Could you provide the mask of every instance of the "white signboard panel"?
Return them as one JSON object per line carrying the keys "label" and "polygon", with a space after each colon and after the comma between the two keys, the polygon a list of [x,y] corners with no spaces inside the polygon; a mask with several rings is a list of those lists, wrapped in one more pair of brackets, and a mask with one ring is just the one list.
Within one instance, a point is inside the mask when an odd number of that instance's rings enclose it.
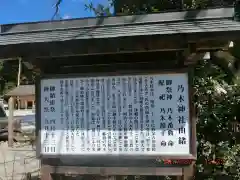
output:
{"label": "white signboard panel", "polygon": [[175,74],[164,74],[121,76],[91,77],[83,78],[42,79],[41,82],[41,153],[44,155],[54,155],[58,154],[65,155],[166,155],[186,155],[190,154],[189,145],[190,141],[189,118],[188,73],[177,73]]}

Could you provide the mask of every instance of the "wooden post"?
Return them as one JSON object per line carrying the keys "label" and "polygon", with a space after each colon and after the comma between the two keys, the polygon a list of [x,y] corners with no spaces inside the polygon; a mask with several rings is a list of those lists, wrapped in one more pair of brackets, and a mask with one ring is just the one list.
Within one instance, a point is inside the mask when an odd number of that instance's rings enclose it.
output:
{"label": "wooden post", "polygon": [[176,180],[182,180],[184,178],[182,176],[178,176],[177,175]]}
{"label": "wooden post", "polygon": [[41,175],[41,180],[52,180],[53,179],[50,173],[44,169],[42,168],[41,167],[41,172],[40,177]]}
{"label": "wooden post", "polygon": [[27,110],[28,103],[27,100],[24,100],[25,105],[24,103],[24,109]]}
{"label": "wooden post", "polygon": [[[19,61],[18,70],[17,82],[17,86],[20,86],[21,80],[22,65],[22,58],[19,58],[18,61]],[[21,103],[19,97],[17,97],[17,99],[18,111],[20,109]]]}
{"label": "wooden post", "polygon": [[35,102],[36,101],[32,100],[32,110],[35,110]]}
{"label": "wooden post", "polygon": [[8,103],[9,108],[8,123],[8,147],[12,147],[13,145],[13,126],[14,110],[14,98],[12,97],[10,97]]}
{"label": "wooden post", "polygon": [[17,59],[19,60],[18,71],[17,82],[17,86],[19,86],[21,81],[21,77],[22,67],[22,59],[21,58]]}
{"label": "wooden post", "polygon": [[104,180],[116,180],[116,177],[118,176],[105,176],[100,179]]}
{"label": "wooden post", "polygon": [[[102,180],[116,180],[116,177],[118,176],[97,176],[96,180],[97,179]],[[93,177],[95,176],[90,176],[92,180],[93,179],[95,179]]]}

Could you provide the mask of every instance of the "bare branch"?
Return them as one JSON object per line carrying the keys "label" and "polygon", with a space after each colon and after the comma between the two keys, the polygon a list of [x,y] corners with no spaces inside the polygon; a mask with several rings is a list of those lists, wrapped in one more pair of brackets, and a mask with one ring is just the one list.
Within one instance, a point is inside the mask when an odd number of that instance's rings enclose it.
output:
{"label": "bare branch", "polygon": [[57,2],[55,4],[55,10],[54,14],[52,18],[52,20],[56,17],[59,12],[59,8],[61,3],[62,3],[63,0],[57,0]]}

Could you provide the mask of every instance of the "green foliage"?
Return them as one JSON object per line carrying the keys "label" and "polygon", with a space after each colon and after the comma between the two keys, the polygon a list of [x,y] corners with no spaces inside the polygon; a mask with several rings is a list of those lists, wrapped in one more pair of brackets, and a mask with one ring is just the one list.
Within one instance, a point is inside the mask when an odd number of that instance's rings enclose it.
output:
{"label": "green foliage", "polygon": [[95,8],[92,2],[88,3],[90,4],[85,4],[85,10],[89,10],[95,13],[96,16],[110,16],[111,14],[110,9],[113,5],[113,2],[111,2],[110,1],[109,6],[105,6],[101,4],[97,4],[97,5]]}
{"label": "green foliage", "polygon": [[201,60],[195,70],[194,82],[195,94],[195,104],[198,110],[197,132],[198,146],[197,172],[196,176],[204,174],[207,175],[211,175],[212,177],[223,174],[230,176],[233,179],[239,179],[240,163],[239,164],[240,146],[237,140],[237,135],[233,133],[231,123],[239,119],[240,97],[240,88],[239,84],[228,84],[225,79],[227,74],[224,72],[217,66],[208,61]]}
{"label": "green foliage", "polygon": [[[16,87],[17,83],[18,67],[18,61],[16,60],[14,61],[0,61],[0,95],[2,95],[12,88]],[[33,71],[29,70],[24,66],[22,66],[21,80],[21,84],[33,84],[35,79],[36,73]]]}
{"label": "green foliage", "polygon": [[240,19],[240,1],[238,0],[236,0],[235,5],[235,20],[239,21]]}
{"label": "green foliage", "polygon": [[97,16],[110,15],[110,8],[113,6],[116,12],[113,14],[121,14],[125,15],[134,14],[140,14],[153,13],[165,11],[169,11],[197,9],[202,9],[214,7],[230,6],[234,5],[235,0],[160,0],[162,1],[156,0],[135,0],[131,1],[127,0],[109,0],[109,6],[103,6],[102,4],[98,4],[94,7],[92,3],[87,4],[85,5],[86,9],[93,11],[96,15]]}
{"label": "green foliage", "polygon": [[17,68],[12,66],[11,63],[6,62],[8,61],[0,61],[0,95],[2,95],[9,89],[10,89],[16,85],[17,69]]}

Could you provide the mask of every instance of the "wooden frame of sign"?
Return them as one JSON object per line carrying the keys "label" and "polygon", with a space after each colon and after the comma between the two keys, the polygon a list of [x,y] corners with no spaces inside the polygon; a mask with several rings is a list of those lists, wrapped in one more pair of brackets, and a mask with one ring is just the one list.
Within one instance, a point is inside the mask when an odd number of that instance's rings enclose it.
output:
{"label": "wooden frame of sign", "polygon": [[[187,177],[192,175],[194,162],[196,159],[196,125],[194,109],[192,101],[192,81],[189,77],[190,72],[186,69],[176,71],[176,70],[161,71],[133,72],[122,72],[90,74],[91,73],[73,75],[69,74],[63,75],[44,75],[39,78],[36,83],[36,134],[38,138],[37,141],[37,154],[41,161],[41,165],[42,179],[47,180],[51,180],[51,174],[96,175],[106,176],[127,175],[150,175],[163,176],[167,175],[174,176]],[[111,77],[116,76],[152,75],[156,74],[160,75],[173,74],[187,74],[188,83],[189,121],[189,154],[182,154],[174,155],[176,154],[167,155],[161,154],[145,155],[141,154],[137,155],[96,155],[88,155],[84,154],[70,155],[65,155],[62,153],[50,153],[46,154],[42,153],[41,138],[42,133],[41,132],[42,125],[41,124],[43,120],[41,116],[42,108],[42,93],[41,81],[46,80],[60,79],[62,78],[66,79],[73,78],[81,78],[85,77],[89,78],[93,77],[96,78],[106,76]],[[168,160],[160,162],[157,160]],[[54,150],[55,152],[62,150]],[[93,162],[95,163],[88,163]],[[130,163],[135,162],[137,163]]]}

